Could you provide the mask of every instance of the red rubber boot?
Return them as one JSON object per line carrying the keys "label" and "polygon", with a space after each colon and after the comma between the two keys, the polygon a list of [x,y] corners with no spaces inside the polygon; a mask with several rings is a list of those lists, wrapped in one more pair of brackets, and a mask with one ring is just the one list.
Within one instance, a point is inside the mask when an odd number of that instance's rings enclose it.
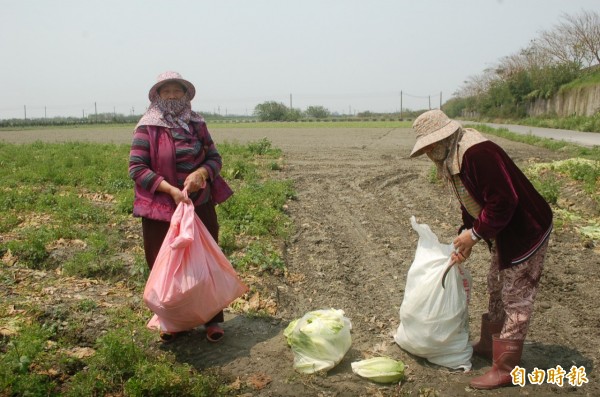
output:
{"label": "red rubber boot", "polygon": [[503,327],[504,321],[490,321],[488,313],[482,314],[481,327],[481,333],[479,342],[473,342],[473,353],[482,357],[492,360],[492,335],[500,333]]}
{"label": "red rubber boot", "polygon": [[497,335],[493,335],[493,364],[491,370],[481,376],[471,380],[470,384],[471,388],[488,390],[511,385],[513,380],[511,372],[514,368],[520,364],[523,347],[523,340],[498,339]]}

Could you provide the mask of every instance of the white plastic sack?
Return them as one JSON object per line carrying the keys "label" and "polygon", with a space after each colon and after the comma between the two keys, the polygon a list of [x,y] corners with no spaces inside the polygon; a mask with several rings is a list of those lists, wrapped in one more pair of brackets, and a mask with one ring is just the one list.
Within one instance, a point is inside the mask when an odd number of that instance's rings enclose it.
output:
{"label": "white plastic sack", "polygon": [[399,313],[401,322],[394,337],[399,346],[412,354],[422,357],[435,364],[455,369],[461,368],[468,372],[471,368],[472,347],[469,342],[468,321],[468,303],[470,298],[471,280],[469,272],[458,264],[453,266],[447,275],[444,289],[441,283],[443,274],[449,263],[453,248],[453,244],[441,244],[436,236],[427,224],[417,224],[414,215],[411,219],[412,228],[420,235],[414,259],[408,272],[403,300]]}
{"label": "white plastic sack", "polygon": [[284,331],[284,335],[294,354],[294,368],[301,373],[310,374],[320,371],[328,371],[337,365],[343,358],[351,346],[351,322],[344,314],[344,310],[328,309],[308,312],[301,318],[292,321]]}

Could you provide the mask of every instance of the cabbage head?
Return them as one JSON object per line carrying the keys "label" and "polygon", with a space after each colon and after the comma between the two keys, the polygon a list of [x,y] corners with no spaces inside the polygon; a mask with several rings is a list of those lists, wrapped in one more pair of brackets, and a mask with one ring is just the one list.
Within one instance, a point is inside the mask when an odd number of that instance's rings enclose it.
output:
{"label": "cabbage head", "polygon": [[404,363],[387,357],[375,357],[373,358],[351,363],[351,365],[353,372],[362,377],[378,383],[399,383],[404,377]]}
{"label": "cabbage head", "polygon": [[294,367],[298,372],[310,374],[320,371],[328,371],[337,365],[343,358],[351,346],[351,323],[342,310],[332,309],[325,309],[308,312],[301,318],[291,322],[284,331],[284,335],[294,354]]}

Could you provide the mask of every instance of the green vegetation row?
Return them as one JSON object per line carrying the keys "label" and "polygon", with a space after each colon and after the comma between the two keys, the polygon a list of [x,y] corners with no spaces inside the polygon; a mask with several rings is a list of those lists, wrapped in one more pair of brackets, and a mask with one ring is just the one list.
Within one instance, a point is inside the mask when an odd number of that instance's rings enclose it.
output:
{"label": "green vegetation row", "polygon": [[[401,120],[396,117],[366,119],[358,118],[349,119],[345,118],[335,118],[319,120],[311,119],[295,121],[259,121],[255,119],[249,120],[231,120],[227,119],[215,120],[207,120],[209,129],[237,128],[242,129],[269,128],[279,129],[292,128],[385,128],[411,128],[413,119],[407,118]],[[543,118],[503,119],[501,122],[539,127],[591,132],[600,132],[600,113],[590,117],[582,116],[560,117],[549,115]],[[61,130],[68,128],[76,128],[111,129],[120,128],[133,130],[135,123],[128,124],[118,123],[101,125],[90,123],[85,124],[57,125],[43,126],[44,131]],[[33,125],[20,125],[11,127],[0,127],[0,131],[36,130],[41,127]],[[498,119],[488,118],[479,118],[483,121],[498,122]]]}
{"label": "green vegetation row", "polygon": [[[234,117],[211,119],[206,119],[209,126],[218,128],[222,126],[240,128],[298,127],[307,128],[357,128],[370,127],[377,128],[381,126],[387,127],[390,123],[410,126],[411,121],[423,111],[401,116],[397,114],[385,114],[371,113],[363,117],[347,117],[343,116],[337,117],[329,117],[324,119],[306,118],[289,121],[284,120],[278,121],[262,121],[257,118],[248,118]],[[84,128],[89,127],[96,128],[122,126],[129,126],[133,129],[138,120],[124,121],[120,120],[110,121],[101,121],[87,120],[64,123],[60,121],[46,120],[34,120],[13,119],[9,120],[0,120],[0,130],[27,130],[39,127],[50,128]]]}
{"label": "green vegetation row", "polygon": [[385,120],[367,120],[347,121],[339,120],[337,121],[333,120],[308,121],[310,122],[300,121],[291,121],[287,122],[283,121],[258,122],[250,123],[213,123],[209,124],[209,129],[228,128],[275,128],[279,129],[292,128],[374,128],[410,128],[413,122],[409,120],[395,120],[391,119]]}
{"label": "green vegetation row", "polygon": [[[0,396],[86,396],[109,395],[144,396],[212,396],[225,394],[224,381],[185,364],[178,363],[173,356],[151,347],[158,336],[144,326],[150,315],[141,298],[148,272],[142,249],[140,220],[132,217],[133,185],[127,173],[129,146],[82,143],[56,144],[37,142],[29,145],[0,144],[0,167],[3,171],[0,192],[0,260],[0,328],[11,329],[16,333],[0,337]],[[243,144],[226,142],[218,146],[225,162],[222,172],[236,193],[219,207],[221,247],[242,276],[256,272],[279,271],[285,266],[279,248],[291,231],[291,223],[283,211],[284,203],[295,195],[291,181],[280,178],[277,174],[284,165],[280,150],[273,148],[267,139]],[[106,309],[94,299],[74,300],[46,308],[19,297],[43,293],[45,278],[30,291],[7,295],[4,291],[22,288],[10,273],[18,268],[43,270],[80,280],[84,278],[124,285],[132,294],[127,305]],[[72,355],[72,351],[81,346],[92,346],[94,354],[87,356]],[[97,329],[89,325],[101,320],[103,325]]]}
{"label": "green vegetation row", "polygon": [[330,121],[341,120],[339,121],[370,120],[374,121],[381,120],[398,120],[413,119],[424,110],[417,111],[402,109],[402,112],[392,113],[376,113],[369,111],[360,112],[354,116],[348,116],[333,114],[323,106],[308,106],[304,111],[296,108],[288,107],[281,102],[271,101],[266,101],[255,106],[254,115],[261,121],[286,121],[290,122],[318,120]]}

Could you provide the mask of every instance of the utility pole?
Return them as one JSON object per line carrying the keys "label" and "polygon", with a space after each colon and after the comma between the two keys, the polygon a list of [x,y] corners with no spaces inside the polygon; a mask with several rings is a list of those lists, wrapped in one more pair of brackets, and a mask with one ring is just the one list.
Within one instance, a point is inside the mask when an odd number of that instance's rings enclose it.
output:
{"label": "utility pole", "polygon": [[98,118],[97,109],[97,104],[95,101],[94,105],[95,109],[95,116],[96,122]]}
{"label": "utility pole", "polygon": [[400,119],[403,120],[403,93],[401,89],[400,96]]}
{"label": "utility pole", "polygon": [[47,117],[47,108],[45,105],[44,110],[44,119],[48,118]]}
{"label": "utility pole", "polygon": [[429,110],[431,110],[431,96],[430,95],[428,96],[429,102]]}

